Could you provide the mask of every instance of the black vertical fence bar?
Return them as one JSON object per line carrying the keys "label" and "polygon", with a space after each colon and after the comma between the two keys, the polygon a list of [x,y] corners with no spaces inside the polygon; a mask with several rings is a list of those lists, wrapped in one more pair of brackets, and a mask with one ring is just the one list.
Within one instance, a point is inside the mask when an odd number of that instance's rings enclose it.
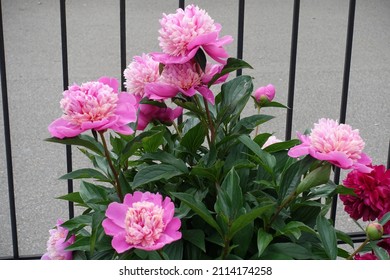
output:
{"label": "black vertical fence bar", "polygon": [[125,79],[123,73],[127,65],[126,58],[126,4],[125,6],[126,1],[124,0],[120,0],[120,50],[121,70],[121,87],[122,91],[126,90],[124,85]]}
{"label": "black vertical fence bar", "polygon": [[[356,5],[356,0],[350,0],[349,7],[347,29],[346,46],[344,68],[341,103],[340,110],[340,116],[339,123],[345,123],[346,117],[348,97],[349,83],[352,52],[353,39],[354,27],[355,11]],[[337,207],[337,194],[333,199],[330,216],[331,220],[335,223]],[[339,185],[340,177],[340,169],[336,167],[334,177],[334,182]]]}
{"label": "black vertical fence bar", "polygon": [[300,4],[300,0],[294,0],[293,12],[292,29],[291,45],[290,58],[289,79],[288,90],[288,94],[287,107],[288,107],[286,119],[286,124],[285,139],[290,141],[292,130],[293,112],[293,108],[295,89],[295,82],[296,64],[297,54],[298,36],[299,22]]}
{"label": "black vertical fence bar", "polygon": [[[66,90],[69,84],[68,65],[68,60],[67,39],[66,16],[66,0],[60,0],[60,12],[61,34],[62,56],[63,83],[63,89]],[[72,149],[71,145],[66,145],[66,151],[67,171],[68,173],[72,171],[73,167],[72,166]],[[69,214],[69,218],[74,218],[74,206],[73,202],[68,202]],[[68,188],[68,193],[73,192],[73,180],[69,179],[67,180]]]}
{"label": "black vertical fence bar", "polygon": [[185,0],[179,0],[179,8],[184,9],[185,7]]}
{"label": "black vertical fence bar", "polygon": [[[243,51],[244,31],[244,26],[245,6],[245,0],[241,0],[239,1],[238,14],[238,30],[237,49],[237,57],[238,59],[242,59],[243,57]],[[238,69],[236,72],[237,77],[238,76],[242,75],[242,69]]]}
{"label": "black vertical fence bar", "polygon": [[8,190],[10,210],[11,230],[12,237],[13,255],[13,259],[19,259],[19,251],[18,242],[17,227],[16,214],[15,195],[13,173],[12,148],[11,144],[10,123],[9,112],[8,97],[7,82],[6,73],[5,54],[2,13],[1,0],[0,1],[0,67],[1,83],[2,99],[3,109],[4,131],[6,154],[7,175],[8,185]]}

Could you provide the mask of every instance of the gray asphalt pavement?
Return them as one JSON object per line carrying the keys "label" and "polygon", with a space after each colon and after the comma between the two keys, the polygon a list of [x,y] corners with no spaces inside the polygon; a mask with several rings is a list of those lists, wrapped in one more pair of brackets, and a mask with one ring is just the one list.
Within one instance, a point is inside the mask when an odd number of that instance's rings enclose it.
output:
{"label": "gray asphalt pavement", "polygon": [[[10,114],[19,242],[21,255],[41,254],[45,251],[49,228],[53,226],[58,218],[67,218],[66,203],[53,198],[66,193],[66,182],[57,179],[66,172],[65,149],[62,145],[43,142],[49,135],[47,128],[50,122],[61,115],[59,104],[62,94],[60,19],[59,0],[2,0]],[[293,131],[304,131],[321,117],[338,118],[343,73],[348,6],[349,0],[301,0],[301,6]],[[347,123],[358,129],[366,143],[366,152],[372,157],[375,164],[386,164],[390,133],[390,1],[386,0],[357,1]],[[67,5],[69,64],[70,83],[94,80],[104,75],[120,78],[119,41],[119,1],[101,0],[68,0]],[[275,100],[287,104],[287,94],[293,0],[246,0],[244,59],[255,68],[243,73],[255,76],[255,87],[273,83],[277,92]],[[127,1],[127,52],[128,62],[135,55],[159,50],[157,38],[161,13],[173,13],[179,4],[177,0],[145,0],[141,1]],[[0,256],[12,255],[4,141],[3,118],[1,113],[0,125]],[[234,0],[192,1],[207,10],[210,15],[223,26],[222,35],[231,35],[237,39],[237,15],[238,1]],[[285,110],[263,110],[278,117],[261,129],[272,132],[279,138],[284,138]],[[355,226],[340,208],[336,227],[345,230],[357,230]],[[74,149],[74,168],[84,167],[89,163]],[[236,41],[227,48],[232,57],[236,55]],[[255,113],[251,105],[245,113]]]}

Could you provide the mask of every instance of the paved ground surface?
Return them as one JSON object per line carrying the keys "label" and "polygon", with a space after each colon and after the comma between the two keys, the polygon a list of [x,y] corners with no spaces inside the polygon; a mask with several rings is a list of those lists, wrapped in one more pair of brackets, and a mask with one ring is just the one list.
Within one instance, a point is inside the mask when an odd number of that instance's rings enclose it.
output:
{"label": "paved ground surface", "polygon": [[[66,183],[56,179],[66,172],[64,146],[43,142],[48,136],[47,125],[61,114],[59,106],[62,90],[61,50],[59,10],[59,1],[49,0],[3,0],[2,4],[7,67],[15,184],[20,254],[40,254],[45,251],[48,229],[52,227],[58,217],[66,218],[66,204],[53,198],[66,193]],[[296,94],[293,130],[303,131],[322,117],[338,118],[344,59],[348,0],[302,0],[299,36]],[[352,126],[359,129],[366,142],[366,152],[371,155],[375,164],[386,164],[390,131],[390,32],[390,1],[384,0],[357,1],[356,19],[347,121]],[[69,0],[67,8],[70,82],[81,82],[95,79],[103,75],[120,77],[119,44],[119,1],[99,0]],[[286,104],[287,96],[292,8],[293,1],[281,0],[247,0],[244,57],[256,70],[243,71],[255,77],[255,87],[272,83],[277,87],[277,100]],[[161,13],[174,13],[179,1],[127,1],[127,39],[128,61],[134,55],[158,50],[157,32]],[[0,128],[0,256],[12,254],[5,159],[4,132]],[[204,1],[193,1],[208,11],[213,18],[223,26],[222,34],[229,34],[236,38],[237,30],[237,0]],[[284,138],[285,111],[266,111],[278,117],[262,130],[274,131],[279,138]],[[346,215],[340,213],[336,224],[340,229],[352,230],[356,229]],[[85,166],[86,162],[75,150],[74,168]],[[233,57],[236,53],[236,43],[228,48]],[[254,112],[251,106],[246,113]],[[1,115],[0,124],[3,128],[3,119]]]}

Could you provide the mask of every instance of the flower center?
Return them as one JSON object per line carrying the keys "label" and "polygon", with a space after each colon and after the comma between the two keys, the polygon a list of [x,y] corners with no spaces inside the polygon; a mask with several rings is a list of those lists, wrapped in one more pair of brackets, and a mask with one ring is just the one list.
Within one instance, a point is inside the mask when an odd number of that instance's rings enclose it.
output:
{"label": "flower center", "polygon": [[339,124],[333,120],[320,120],[319,124],[316,124],[310,135],[311,145],[318,151],[325,154],[333,151],[337,151],[345,153],[349,158],[355,161],[360,159],[360,155],[364,147],[364,142],[360,136],[358,130],[354,130],[348,125],[343,124]]}
{"label": "flower center", "polygon": [[154,245],[156,240],[158,240],[165,227],[163,220],[163,216],[164,210],[162,207],[156,205],[151,202],[141,201],[143,202],[139,202],[133,203],[132,207],[129,208],[126,214],[125,221],[126,238],[126,242],[133,245],[140,245],[148,247],[149,246]]}
{"label": "flower center", "polygon": [[166,65],[162,73],[161,80],[166,83],[174,85],[186,90],[190,89],[192,87],[197,86],[201,84],[202,75],[197,72],[196,64],[190,62],[182,64],[174,64]]}
{"label": "flower center", "polygon": [[72,123],[78,125],[87,122],[99,121],[114,115],[118,99],[118,94],[114,92],[112,88],[105,84],[98,82],[89,82],[83,84],[80,86],[76,85],[72,86],[68,90],[63,93],[64,97],[60,103],[64,113],[63,118]]}
{"label": "flower center", "polygon": [[164,53],[166,53],[175,56],[181,56],[186,54],[188,44],[195,38],[201,35],[210,33],[216,30],[213,19],[208,14],[208,13],[196,6],[191,5],[184,10],[178,9],[176,14],[165,15],[160,21],[162,27],[159,31],[160,36],[159,37],[160,45]]}

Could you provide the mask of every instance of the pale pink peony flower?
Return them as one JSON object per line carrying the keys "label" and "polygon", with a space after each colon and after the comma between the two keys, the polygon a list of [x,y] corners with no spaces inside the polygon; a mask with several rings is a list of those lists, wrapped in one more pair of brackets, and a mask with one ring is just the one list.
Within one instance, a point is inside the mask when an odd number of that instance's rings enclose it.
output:
{"label": "pale pink peony flower", "polygon": [[390,170],[386,170],[385,165],[376,165],[370,166],[373,170],[369,173],[364,173],[354,170],[348,173],[346,178],[342,181],[344,186],[353,190],[356,195],[339,195],[344,205],[344,209],[353,219],[357,220],[361,218],[365,221],[373,221],[381,217],[385,214],[390,211]]}
{"label": "pale pink peony flower", "polygon": [[[180,92],[189,97],[194,96],[198,92],[209,102],[214,105],[215,99],[213,92],[209,89],[207,85],[214,75],[220,72],[224,66],[208,64],[206,66],[205,73],[199,70],[198,65],[193,62],[187,62],[182,64],[170,64],[165,66],[160,78],[158,82],[148,83],[145,87],[145,94],[150,98],[156,100],[162,100],[174,97]],[[214,83],[220,83],[225,81],[228,75],[224,75]]]}
{"label": "pale pink peony flower", "polygon": [[133,194],[127,194],[124,199],[123,203],[114,202],[109,205],[106,211],[106,219],[104,219],[102,224],[105,232],[108,235],[113,236],[112,243],[113,248],[120,254],[132,248],[142,249],[148,251],[156,250],[160,249],[167,244],[171,243],[181,238],[181,232],[178,231],[181,225],[180,219],[173,217],[175,208],[169,197],[165,197],[164,201],[160,194],[154,194],[147,192],[144,193],[137,191]]}
{"label": "pale pink peony flower", "polygon": [[137,130],[144,130],[148,124],[154,121],[158,121],[165,124],[169,125],[183,113],[183,108],[177,107],[174,109],[166,107],[160,107],[150,104],[141,104],[138,102],[142,99],[138,96],[136,97],[138,104],[137,128]]}
{"label": "pale pink peony flower", "polygon": [[269,85],[263,87],[259,87],[254,93],[253,96],[256,100],[256,101],[260,103],[261,102],[264,100],[265,101],[271,101],[274,99],[275,95],[275,89],[274,85],[270,84],[267,84]]}
{"label": "pale pink peony flower", "polygon": [[145,84],[152,82],[156,82],[159,78],[159,62],[153,60],[151,56],[147,54],[142,54],[142,56],[135,56],[132,61],[127,67],[124,71],[124,76],[126,80],[125,84],[127,91],[136,95],[143,97],[144,95],[144,90]]}
{"label": "pale pink peony flower", "polygon": [[308,154],[317,159],[327,161],[343,169],[356,169],[362,172],[369,172],[373,169],[367,166],[371,163],[371,159],[366,154],[362,152],[365,144],[359,134],[359,130],[353,130],[348,124],[340,124],[336,121],[329,119],[321,118],[318,123],[315,124],[309,136],[303,135],[298,133],[298,136],[302,143],[290,149],[288,155],[292,157],[300,157]]}
{"label": "pale pink peony flower", "polygon": [[98,131],[102,130],[111,129],[119,133],[128,135],[134,132],[127,124],[136,121],[136,101],[133,95],[125,93],[118,93],[118,83],[116,79],[106,77],[102,77],[97,81],[89,82],[78,85],[71,85],[68,90],[64,91],[63,98],[60,102],[64,115],[50,124],[48,128],[52,136],[57,138],[74,137],[89,129],[93,129]]}
{"label": "pale pink peony flower", "polygon": [[276,137],[272,135],[272,137],[271,135],[263,145],[262,148],[263,149],[273,144],[282,142],[281,140],[276,138]]}
{"label": "pale pink peony flower", "polygon": [[68,230],[60,225],[64,222],[61,219],[57,220],[56,228],[49,230],[50,236],[49,240],[47,242],[47,251],[41,258],[41,260],[72,260],[72,251],[67,251],[66,248],[74,243],[75,237],[73,234],[69,239],[66,240],[68,234]]}
{"label": "pale pink peony flower", "polygon": [[163,17],[160,21],[161,28],[159,31],[159,43],[163,53],[153,53],[152,56],[158,61],[164,64],[181,63],[187,62],[193,58],[200,47],[211,57],[219,63],[225,64],[228,55],[223,47],[233,41],[232,36],[225,36],[219,39],[219,33],[221,29],[221,25],[214,22],[207,12],[194,5],[189,5],[183,10],[178,8],[175,14],[163,14]]}

